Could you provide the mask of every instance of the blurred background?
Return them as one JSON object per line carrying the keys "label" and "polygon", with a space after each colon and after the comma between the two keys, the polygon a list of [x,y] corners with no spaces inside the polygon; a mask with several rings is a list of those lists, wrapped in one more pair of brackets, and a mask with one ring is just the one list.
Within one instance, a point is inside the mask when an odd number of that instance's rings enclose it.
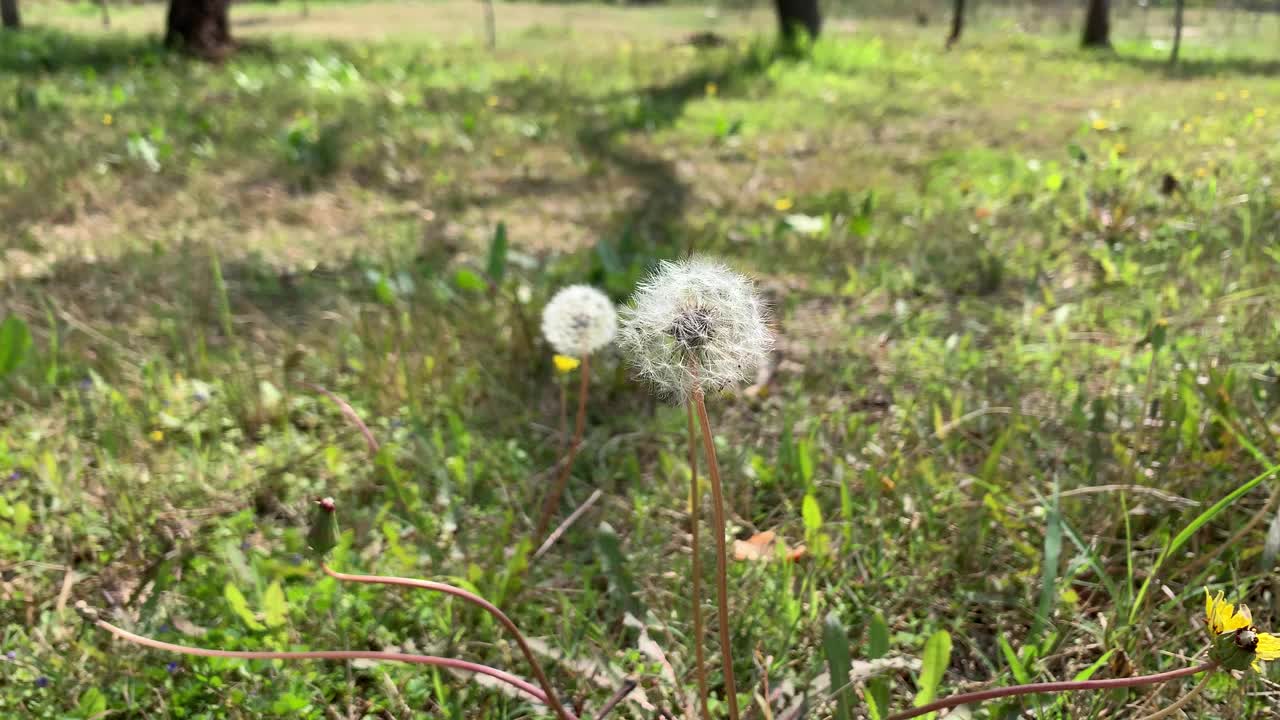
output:
{"label": "blurred background", "polygon": [[[1203,585],[1247,601],[1260,628],[1276,627],[1280,491],[1268,473],[1280,451],[1280,243],[1275,175],[1280,157],[1280,2],[781,0],[777,3],[271,2],[81,3],[3,0],[0,74],[0,716],[26,718],[177,717],[535,717],[543,707],[450,673],[386,664],[279,664],[180,657],[120,644],[78,621],[71,608],[82,599],[129,628],[173,642],[234,649],[339,648],[411,650],[476,659],[525,674],[522,658],[490,619],[440,596],[334,583],[306,555],[307,518],[315,498],[334,496],[344,534],[333,561],[349,570],[452,579],[502,605],[531,637],[565,697],[595,709],[629,676],[641,685],[614,713],[635,718],[686,714],[698,641],[688,613],[690,476],[683,409],[654,400],[614,349],[592,357],[585,439],[553,526],[582,510],[550,549],[535,559],[537,516],[568,438],[561,403],[576,401],[579,376],[558,372],[538,326],[544,304],[564,284],[591,283],[621,304],[658,260],[713,254],[757,280],[779,341],[758,377],[710,401],[727,489],[735,662],[742,703],[757,718],[868,717],[953,691],[1050,679],[1118,677],[1183,667],[1202,648]],[[992,703],[974,717],[1130,717],[1168,705],[1182,687]],[[1274,684],[1218,677],[1187,710],[1195,717],[1263,717]],[[367,423],[381,450],[372,458],[345,410],[318,388],[335,394]],[[712,714],[724,717],[723,686],[713,661]]]}

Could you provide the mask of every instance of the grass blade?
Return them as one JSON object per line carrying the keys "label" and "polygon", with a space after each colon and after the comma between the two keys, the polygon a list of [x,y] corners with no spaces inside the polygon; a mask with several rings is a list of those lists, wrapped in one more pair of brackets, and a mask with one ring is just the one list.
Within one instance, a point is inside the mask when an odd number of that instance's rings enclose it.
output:
{"label": "grass blade", "polygon": [[826,616],[823,626],[823,648],[837,702],[837,712],[836,717],[840,720],[853,720],[853,713],[851,704],[852,692],[850,685],[851,664],[846,631],[834,610]]}
{"label": "grass blade", "polygon": [[1170,541],[1169,545],[1160,555],[1142,584],[1131,607],[1127,622],[1132,624],[1135,620],[1152,582],[1167,559],[1191,538],[1195,533],[1238,499],[1269,478],[1279,469],[1277,465],[1272,465],[1263,472],[1245,483],[1199,515]]}

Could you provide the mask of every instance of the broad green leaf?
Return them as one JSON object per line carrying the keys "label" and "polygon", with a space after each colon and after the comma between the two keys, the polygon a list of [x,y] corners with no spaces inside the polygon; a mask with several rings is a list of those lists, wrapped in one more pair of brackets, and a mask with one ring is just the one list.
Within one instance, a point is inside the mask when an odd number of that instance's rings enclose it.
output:
{"label": "broad green leaf", "polygon": [[944,630],[938,630],[926,642],[922,663],[922,669],[918,684],[918,691],[914,701],[916,707],[926,705],[934,700],[944,674],[949,664],[951,651],[951,639],[949,633]]}
{"label": "broad green leaf", "polygon": [[608,580],[610,589],[626,611],[638,617],[644,617],[637,598],[638,594],[635,583],[630,574],[622,551],[620,538],[610,524],[602,521],[596,535],[596,546],[605,575]]}
{"label": "broad green leaf", "polygon": [[102,692],[95,687],[91,687],[82,694],[78,702],[77,711],[77,715],[81,718],[88,720],[92,718],[96,719],[102,717],[106,711],[106,699]]}
{"label": "broad green leaf", "polygon": [[31,344],[31,336],[26,324],[16,316],[10,315],[0,325],[0,378],[7,376],[15,370],[25,358]]}
{"label": "broad green leaf", "polygon": [[273,704],[271,709],[273,714],[277,716],[291,716],[308,707],[309,703],[307,699],[291,693],[285,693],[277,698]]}
{"label": "broad green leaf", "polygon": [[813,495],[808,494],[803,498],[802,511],[803,521],[807,536],[810,535],[821,529],[823,520],[819,504]]}
{"label": "broad green leaf", "polygon": [[233,612],[242,620],[249,629],[257,631],[266,629],[257,619],[240,590],[232,583],[228,582],[224,588],[224,596]]}
{"label": "broad green leaf", "polygon": [[265,624],[271,628],[276,628],[285,624],[288,612],[286,598],[279,581],[274,581],[267,588],[262,599]]}
{"label": "broad green leaf", "polygon": [[[890,635],[888,626],[882,614],[878,611],[873,614],[870,624],[868,641],[867,658],[873,660],[884,657],[888,653],[890,646]],[[867,696],[869,713],[872,720],[880,720],[889,715],[889,684],[887,679],[883,677],[875,677],[867,682]]]}
{"label": "broad green leaf", "polygon": [[831,687],[836,694],[837,704],[837,717],[841,720],[853,720],[852,708],[853,694],[850,684],[851,662],[849,652],[847,633],[836,612],[832,611],[826,616],[823,627],[823,647],[831,680]]}
{"label": "broad green leaf", "polygon": [[461,289],[471,291],[480,291],[485,290],[488,286],[484,279],[473,271],[464,268],[457,271],[454,278],[455,284]]}

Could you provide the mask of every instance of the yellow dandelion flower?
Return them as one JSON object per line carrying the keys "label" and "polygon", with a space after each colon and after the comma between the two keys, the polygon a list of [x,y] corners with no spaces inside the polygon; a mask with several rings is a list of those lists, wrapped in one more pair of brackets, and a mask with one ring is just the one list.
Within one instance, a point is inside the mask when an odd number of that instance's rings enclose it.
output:
{"label": "yellow dandelion flower", "polygon": [[1104,118],[1098,117],[1093,119],[1092,124],[1093,129],[1100,131],[1105,130],[1109,127],[1107,122]]}
{"label": "yellow dandelion flower", "polygon": [[1208,168],[1203,166],[1196,168],[1195,173],[1197,177],[1203,178],[1208,176],[1209,172]]}
{"label": "yellow dandelion flower", "polygon": [[718,93],[718,85],[714,82],[708,82],[705,86],[705,93],[707,97],[716,97]]}
{"label": "yellow dandelion flower", "polygon": [[113,125],[113,117],[111,113],[104,113],[102,120],[103,125],[108,126]]}
{"label": "yellow dandelion flower", "polygon": [[149,435],[151,441],[155,443],[161,443],[164,439],[164,434],[162,430],[157,429],[152,431]]}
{"label": "yellow dandelion flower", "polygon": [[1227,98],[1227,93],[1219,91],[1215,95],[1215,100],[1218,102],[1225,102]]}
{"label": "yellow dandelion flower", "polygon": [[1262,661],[1269,661],[1280,659],[1280,637],[1269,633],[1258,633],[1258,643],[1255,649],[1257,660]]}
{"label": "yellow dandelion flower", "polygon": [[580,366],[581,362],[579,359],[563,355],[556,354],[553,359],[554,364],[558,372],[565,374],[571,372]]}
{"label": "yellow dandelion flower", "polygon": [[776,200],[774,204],[775,209],[780,212],[784,212],[794,207],[794,201],[788,197],[783,197]]}
{"label": "yellow dandelion flower", "polygon": [[1247,607],[1242,604],[1239,612],[1235,611],[1234,606],[1230,603],[1225,602],[1225,593],[1221,591],[1215,596],[1211,594],[1209,590],[1205,587],[1206,603],[1206,620],[1210,633],[1215,636],[1242,628],[1247,628],[1252,622],[1251,613]]}
{"label": "yellow dandelion flower", "polygon": [[1242,99],[1248,99],[1250,96],[1250,91],[1246,89],[1239,90],[1239,97]]}
{"label": "yellow dandelion flower", "polygon": [[499,106],[500,99],[495,95],[490,95],[486,100],[486,105],[491,108]]}
{"label": "yellow dandelion flower", "polygon": [[1254,116],[1258,118],[1262,118],[1266,116],[1267,112],[1266,108],[1260,107],[1256,107],[1253,112]]}
{"label": "yellow dandelion flower", "polygon": [[1225,670],[1244,670],[1250,668],[1261,673],[1260,662],[1280,659],[1280,637],[1259,631],[1252,623],[1250,610],[1242,604],[1238,610],[1224,599],[1224,593],[1220,591],[1215,597],[1206,587],[1206,622],[1213,641],[1209,656]]}

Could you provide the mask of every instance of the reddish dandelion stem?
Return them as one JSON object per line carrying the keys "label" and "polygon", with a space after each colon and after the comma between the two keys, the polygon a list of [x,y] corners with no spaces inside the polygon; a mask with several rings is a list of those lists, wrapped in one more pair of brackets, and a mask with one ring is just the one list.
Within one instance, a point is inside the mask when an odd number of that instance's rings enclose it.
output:
{"label": "reddish dandelion stem", "polygon": [[196,656],[253,660],[350,660],[361,659],[413,663],[441,667],[484,675],[513,686],[541,703],[549,705],[549,698],[541,689],[525,680],[504,671],[482,664],[444,657],[391,652],[369,651],[305,651],[295,652],[218,650],[173,644],[148,638],[125,630],[98,618],[93,624],[123,640],[154,649]]}
{"label": "reddish dandelion stem", "polygon": [[389,576],[350,574],[335,571],[326,564],[321,565],[327,575],[341,581],[371,584],[380,584],[409,587],[438,592],[454,596],[479,607],[487,612],[493,617],[512,635],[531,667],[537,681],[542,686],[544,701],[556,714],[562,720],[576,720],[575,716],[560,703],[551,684],[524,637],[514,622],[500,609],[484,598],[461,588],[444,583],[420,579]]}
{"label": "reddish dandelion stem", "polygon": [[1216,663],[1209,662],[1201,665],[1151,675],[1112,679],[1034,683],[954,695],[941,700],[890,716],[887,720],[905,720],[940,710],[995,699],[1033,694],[1088,690],[1096,690],[1137,687],[1161,683],[1187,677],[1216,668]]}
{"label": "reddish dandelion stem", "polygon": [[717,554],[717,590],[719,639],[721,650],[726,699],[730,720],[739,720],[739,713],[732,659],[727,581],[727,563],[726,528],[723,493],[717,458],[702,389],[696,389],[692,397],[700,421],[704,451],[706,455],[713,499],[712,506],[713,533]]}
{"label": "reddish dandelion stem", "polygon": [[693,405],[686,402],[688,430],[690,477],[690,513],[692,568],[691,599],[696,665],[696,677],[701,717],[707,720],[711,717],[708,705],[708,685],[706,677],[706,664],[704,644],[705,634],[702,609],[702,563],[700,541],[700,509],[701,495],[698,484],[697,465],[696,436]]}

